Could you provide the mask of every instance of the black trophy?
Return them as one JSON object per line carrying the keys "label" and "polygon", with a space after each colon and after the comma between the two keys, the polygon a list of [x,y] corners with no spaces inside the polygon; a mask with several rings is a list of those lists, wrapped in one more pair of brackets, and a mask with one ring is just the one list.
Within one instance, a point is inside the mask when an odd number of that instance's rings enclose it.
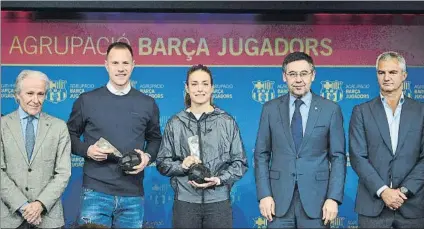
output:
{"label": "black trophy", "polygon": [[200,184],[201,184],[208,182],[203,179],[211,177],[211,172],[207,167],[202,164],[195,163],[191,165],[188,172],[188,179],[197,183]]}
{"label": "black trophy", "polygon": [[133,167],[139,165],[141,162],[142,161],[141,156],[140,154],[134,151],[131,151],[124,155],[119,161],[119,166],[124,172],[134,171]]}

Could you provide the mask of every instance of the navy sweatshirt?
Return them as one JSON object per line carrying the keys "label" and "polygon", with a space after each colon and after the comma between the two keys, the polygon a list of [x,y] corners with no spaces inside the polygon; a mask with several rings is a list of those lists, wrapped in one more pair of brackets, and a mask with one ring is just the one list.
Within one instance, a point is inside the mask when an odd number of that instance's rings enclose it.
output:
{"label": "navy sweatshirt", "polygon": [[[159,111],[154,99],[132,88],[128,94],[121,96],[111,93],[105,86],[82,94],[74,103],[70,117],[67,124],[71,138],[72,152],[79,156],[84,157],[85,161],[83,171],[83,187],[95,190],[95,191],[118,196],[144,196],[143,184],[144,170],[136,175],[130,175],[126,174],[119,168],[116,160],[95,161],[87,157],[87,152],[88,148],[102,137],[106,139],[120,151],[124,155],[134,149],[140,149],[151,155],[151,162],[155,160],[161,141],[161,136],[159,124]],[[82,134],[84,140],[79,140]]]}

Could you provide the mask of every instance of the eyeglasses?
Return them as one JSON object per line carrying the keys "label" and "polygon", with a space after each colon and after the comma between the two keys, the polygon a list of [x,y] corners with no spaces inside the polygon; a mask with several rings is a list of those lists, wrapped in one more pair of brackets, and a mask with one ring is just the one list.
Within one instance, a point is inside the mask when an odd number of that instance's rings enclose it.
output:
{"label": "eyeglasses", "polygon": [[302,78],[306,77],[312,74],[313,72],[313,70],[309,71],[310,72],[306,71],[301,71],[300,73],[298,72],[292,72],[286,73],[286,77],[287,76],[291,78],[297,78],[299,76]]}

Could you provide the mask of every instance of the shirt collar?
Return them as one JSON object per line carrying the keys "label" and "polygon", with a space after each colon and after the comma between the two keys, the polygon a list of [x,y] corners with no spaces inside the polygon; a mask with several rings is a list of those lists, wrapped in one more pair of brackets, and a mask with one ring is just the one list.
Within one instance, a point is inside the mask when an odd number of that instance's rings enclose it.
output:
{"label": "shirt collar", "polygon": [[124,95],[128,94],[131,89],[131,84],[129,84],[126,86],[127,87],[121,90],[118,90],[112,85],[110,81],[109,81],[106,86],[108,90],[112,93],[116,95]]}
{"label": "shirt collar", "polygon": [[[310,91],[302,97],[301,98],[301,99],[307,107],[309,107],[311,103],[312,99],[312,94]],[[294,103],[297,98],[290,93],[290,105],[294,105]]]}
{"label": "shirt collar", "polygon": [[[26,118],[30,115],[24,111],[20,105],[18,109],[19,116],[21,120]],[[34,117],[37,119],[39,119],[40,115],[40,113],[36,114]]]}
{"label": "shirt collar", "polygon": [[[405,100],[404,95],[402,92],[399,102],[398,106],[399,104],[401,105],[403,104]],[[383,104],[386,103],[387,103],[387,102],[384,96],[380,93],[380,97]]]}

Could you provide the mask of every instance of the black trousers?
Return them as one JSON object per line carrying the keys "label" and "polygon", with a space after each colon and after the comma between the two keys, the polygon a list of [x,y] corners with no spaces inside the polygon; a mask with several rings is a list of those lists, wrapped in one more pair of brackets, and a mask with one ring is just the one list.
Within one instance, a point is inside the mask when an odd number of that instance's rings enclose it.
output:
{"label": "black trousers", "polygon": [[198,204],[200,203],[192,203],[176,200],[175,199],[173,207],[173,227],[176,228],[233,228],[232,209],[230,200],[223,201],[212,203]]}

